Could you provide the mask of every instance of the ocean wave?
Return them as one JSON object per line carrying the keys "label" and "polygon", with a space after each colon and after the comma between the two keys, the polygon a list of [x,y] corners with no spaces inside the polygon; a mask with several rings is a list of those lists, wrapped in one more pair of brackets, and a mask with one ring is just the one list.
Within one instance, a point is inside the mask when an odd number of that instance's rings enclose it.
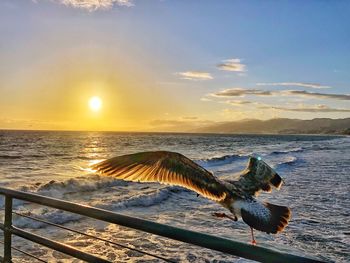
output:
{"label": "ocean wave", "polygon": [[276,155],[285,154],[296,153],[303,152],[304,150],[304,148],[302,147],[298,148],[297,148],[286,150],[279,150],[273,151],[269,154],[272,155]]}
{"label": "ocean wave", "polygon": [[36,159],[41,158],[39,159],[47,158],[47,155],[43,154],[30,154],[16,155],[2,154],[1,156],[0,154],[0,159],[21,159],[26,158],[24,159],[34,158]]}
{"label": "ocean wave", "polygon": [[[47,183],[43,184],[36,184],[35,192],[43,195],[57,198],[61,198],[66,194],[87,192],[94,191],[111,187],[118,186],[123,186],[127,185],[127,182],[119,180],[109,177],[105,177],[97,175],[86,175],[88,176],[83,176],[69,179],[64,181],[57,181],[53,180]],[[28,190],[31,191],[33,190],[33,186],[28,189],[24,186],[24,191]]]}
{"label": "ocean wave", "polygon": [[66,153],[50,153],[50,156],[60,157],[61,156],[65,156],[68,154]]}
{"label": "ocean wave", "polygon": [[316,151],[321,151],[334,150],[338,150],[341,148],[341,144],[339,147],[338,145],[334,147],[333,147],[329,145],[327,146],[323,145],[319,145],[315,144],[316,145],[312,145],[310,148],[311,150]]}
{"label": "ocean wave", "polygon": [[6,155],[0,155],[0,159],[21,159],[22,157],[23,156],[13,155],[8,155],[4,154]]}
{"label": "ocean wave", "polygon": [[44,183],[38,182],[32,184],[24,185],[18,188],[18,190],[26,192],[30,192],[51,197],[58,198],[62,198],[68,194],[76,194],[104,189],[116,186],[125,186],[128,184],[127,182],[110,177],[101,176],[93,174],[88,174],[90,175],[76,177],[61,181],[52,180],[48,182]]}
{"label": "ocean wave", "polygon": [[[124,199],[110,202],[106,201],[99,201],[91,205],[94,207],[114,211],[119,211],[123,209],[134,207],[147,207],[151,206],[156,205],[165,201],[170,198],[172,194],[181,191],[185,191],[187,190],[176,187],[166,187],[161,189],[151,191],[134,196]],[[22,206],[21,207],[17,207],[17,211],[31,217],[38,218],[53,223],[62,225],[73,222],[83,219],[83,216],[76,214],[54,209],[48,208],[42,208],[36,209],[29,211],[25,206],[24,202],[17,204]],[[14,222],[16,226],[27,228],[36,229],[44,228],[48,226],[47,224],[20,216],[14,216]]]}
{"label": "ocean wave", "polygon": [[27,154],[29,155],[24,155],[24,157],[29,158],[47,158],[47,155],[45,154]]}
{"label": "ocean wave", "polygon": [[[32,211],[23,211],[19,210],[18,212],[23,214],[29,216],[40,219],[45,220],[52,223],[61,225],[81,220],[83,216],[59,210],[50,210],[47,208],[42,208]],[[37,221],[24,217],[15,214],[13,219],[14,223],[17,227],[25,228],[38,229],[47,227],[49,225],[43,222]]]}
{"label": "ocean wave", "polygon": [[[84,193],[117,186],[127,186],[128,182],[117,180],[113,178],[89,174],[91,175],[77,177],[62,181],[57,181],[53,180],[42,184],[38,182],[31,185],[22,186],[19,190],[56,198],[63,199],[68,198],[65,195],[73,194],[84,195]],[[173,193],[181,192],[185,192],[188,190],[178,187],[170,186],[155,190],[151,190],[147,187],[141,189],[141,193],[130,197],[128,194],[126,198],[115,200],[115,198],[104,200],[93,201],[87,203],[95,207],[115,211],[133,207],[149,207],[160,203],[170,198]],[[33,209],[28,207],[29,203],[21,200],[14,200],[13,206],[15,210],[21,213],[57,224],[65,224],[82,219],[82,216],[71,213],[45,207]],[[14,221],[17,226],[35,229],[47,227],[47,224],[19,216],[15,216]]]}
{"label": "ocean wave", "polygon": [[95,158],[94,156],[89,156],[91,157],[87,156],[78,156],[77,158],[81,160],[91,160]]}
{"label": "ocean wave", "polygon": [[291,156],[286,158],[281,162],[280,162],[276,165],[274,167],[275,169],[279,169],[287,166],[291,166],[296,164],[302,161],[298,158],[294,156]]}
{"label": "ocean wave", "polygon": [[167,187],[160,189],[151,191],[134,196],[123,200],[119,200],[115,202],[104,204],[106,203],[98,203],[93,206],[100,208],[114,211],[118,210],[133,207],[148,207],[159,204],[169,199],[174,192],[185,190],[177,187]]}
{"label": "ocean wave", "polygon": [[196,161],[197,164],[204,166],[217,166],[229,164],[235,161],[243,159],[248,158],[248,156],[242,155],[232,154],[234,155],[227,155],[205,159],[201,159]]}

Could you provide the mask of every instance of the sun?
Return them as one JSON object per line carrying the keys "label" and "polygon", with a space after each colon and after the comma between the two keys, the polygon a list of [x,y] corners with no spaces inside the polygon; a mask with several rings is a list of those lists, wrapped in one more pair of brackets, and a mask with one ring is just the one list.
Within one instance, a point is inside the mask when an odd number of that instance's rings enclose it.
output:
{"label": "sun", "polygon": [[95,96],[89,99],[89,107],[92,111],[96,112],[100,110],[102,106],[102,101],[99,97]]}

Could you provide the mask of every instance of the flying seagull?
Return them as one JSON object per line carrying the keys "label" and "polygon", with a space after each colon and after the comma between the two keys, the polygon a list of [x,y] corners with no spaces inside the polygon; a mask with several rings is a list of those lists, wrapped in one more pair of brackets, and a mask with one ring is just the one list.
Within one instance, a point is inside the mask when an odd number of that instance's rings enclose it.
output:
{"label": "flying seagull", "polygon": [[218,178],[202,167],[180,153],[165,151],[155,151],[151,152],[143,152],[120,156],[103,161],[92,166],[92,169],[102,175],[110,176],[127,181],[142,182],[158,182],[164,184],[180,186],[192,190],[205,197],[218,203],[230,211],[233,215],[227,215],[224,213],[214,213],[215,216],[229,218],[236,221],[240,218],[251,227],[252,244],[256,244],[254,236],[253,229],[269,233],[275,234],[282,231],[286,226],[291,217],[291,213],[289,208],[285,206],[281,206],[259,201],[255,198],[259,192],[264,191],[271,192],[272,187],[279,189],[282,183],[281,177],[268,165],[258,157],[250,157],[248,165],[245,170],[241,172],[237,180],[223,180]]}

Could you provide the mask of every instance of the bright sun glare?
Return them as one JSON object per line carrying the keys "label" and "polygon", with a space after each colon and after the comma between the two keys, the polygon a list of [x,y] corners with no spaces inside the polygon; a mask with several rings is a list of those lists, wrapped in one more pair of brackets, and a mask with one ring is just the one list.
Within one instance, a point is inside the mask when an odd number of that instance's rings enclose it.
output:
{"label": "bright sun glare", "polygon": [[100,110],[102,106],[102,101],[99,97],[95,96],[89,99],[89,106],[91,110],[96,112]]}

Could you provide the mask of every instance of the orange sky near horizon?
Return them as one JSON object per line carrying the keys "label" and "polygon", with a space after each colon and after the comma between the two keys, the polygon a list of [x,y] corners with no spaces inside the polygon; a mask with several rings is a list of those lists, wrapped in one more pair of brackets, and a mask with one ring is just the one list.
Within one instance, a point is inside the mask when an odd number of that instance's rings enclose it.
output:
{"label": "orange sky near horizon", "polygon": [[[348,23],[347,3],[330,4],[313,2],[300,4],[291,2],[251,4],[245,1],[199,4],[173,1],[147,1],[127,0],[128,5],[115,1],[86,1],[82,4],[76,1],[30,1],[2,0],[0,4],[0,129],[63,130],[118,131],[188,131],[214,123],[250,119],[293,118],[303,119],[324,118],[345,118],[350,116],[349,71],[349,38],[345,33]],[[103,105],[99,111],[92,111],[89,107],[89,99],[95,96],[101,98]],[[292,15],[284,10],[294,10],[300,14],[297,21]],[[326,30],[320,30],[320,22]]]}

